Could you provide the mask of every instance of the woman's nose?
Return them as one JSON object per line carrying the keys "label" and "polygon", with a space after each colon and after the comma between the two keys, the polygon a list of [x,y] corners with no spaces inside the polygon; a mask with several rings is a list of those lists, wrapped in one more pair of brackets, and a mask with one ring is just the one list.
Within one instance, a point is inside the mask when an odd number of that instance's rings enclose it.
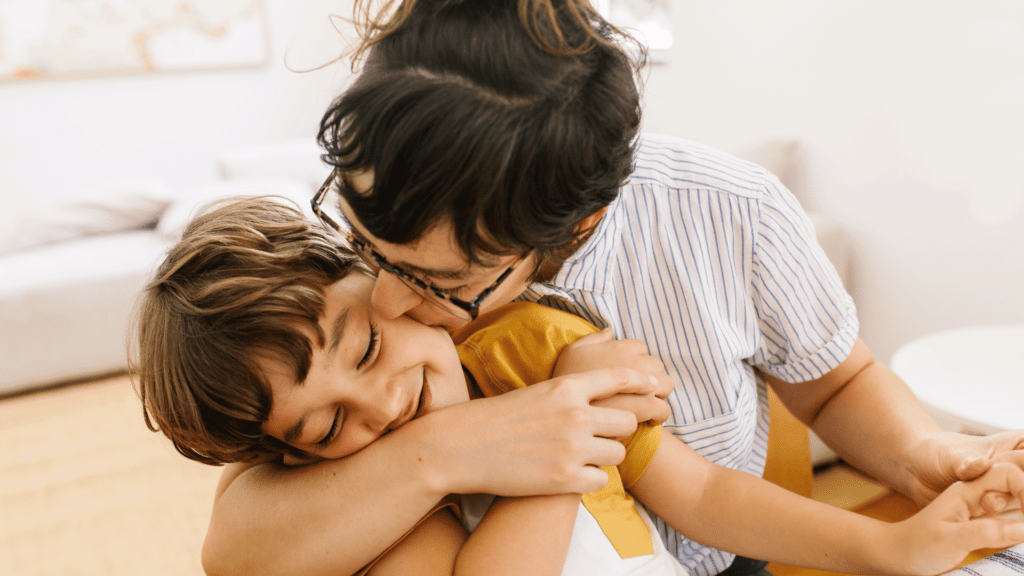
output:
{"label": "woman's nose", "polygon": [[399,317],[423,302],[423,297],[411,289],[395,275],[380,269],[376,279],[371,297],[371,304],[378,314],[389,320]]}

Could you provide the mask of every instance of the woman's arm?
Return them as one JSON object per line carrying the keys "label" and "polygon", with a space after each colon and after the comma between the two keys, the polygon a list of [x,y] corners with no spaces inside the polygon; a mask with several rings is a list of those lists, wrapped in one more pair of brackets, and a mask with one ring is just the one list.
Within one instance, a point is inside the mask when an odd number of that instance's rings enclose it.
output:
{"label": "woman's arm", "polygon": [[609,369],[554,379],[497,397],[447,407],[413,421],[345,459],[292,468],[269,464],[227,469],[219,487],[203,552],[203,566],[210,575],[352,574],[393,544],[448,493],[492,493],[508,496],[594,491],[605,484],[608,476],[596,466],[619,464],[625,451],[617,439],[631,434],[638,420],[656,418],[664,412],[664,402],[650,395],[645,402],[632,402],[633,412],[591,406],[591,402],[621,394],[650,394],[658,383],[646,374],[626,369]]}
{"label": "woman's arm", "polygon": [[896,524],[889,524],[801,497],[752,475],[711,464],[664,430],[661,445],[646,473],[629,490],[652,511],[687,537],[716,548],[750,557],[792,565],[857,574],[933,574],[953,569],[969,552],[983,547],[1000,548],[1024,541],[1024,521],[977,517],[991,511],[992,502],[986,503],[986,493],[994,492],[1018,498],[1024,493],[1024,472],[1012,465],[999,464],[977,483],[957,484],[912,519]]}
{"label": "woman's arm", "polygon": [[983,437],[943,432],[925,411],[906,383],[887,367],[875,361],[865,343],[858,338],[849,356],[837,367],[817,380],[804,383],[791,384],[766,375],[767,380],[790,411],[810,427],[846,461],[922,504],[929,502],[955,481],[974,479],[984,473],[994,461],[1012,462],[1024,470],[1024,429]]}

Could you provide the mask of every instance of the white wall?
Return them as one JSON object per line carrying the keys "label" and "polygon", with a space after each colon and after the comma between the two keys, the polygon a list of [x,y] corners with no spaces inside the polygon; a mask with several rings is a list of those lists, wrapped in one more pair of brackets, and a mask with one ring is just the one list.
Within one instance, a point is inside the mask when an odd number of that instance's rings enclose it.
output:
{"label": "white wall", "polygon": [[[679,0],[673,3],[676,44],[669,63],[653,68],[646,90],[646,127],[735,151],[765,138],[799,137],[809,158],[810,206],[843,220],[853,242],[853,291],[861,312],[863,337],[883,361],[904,341],[933,330],[970,324],[1024,322],[1024,72],[1024,4],[1016,0],[921,0],[840,2],[831,0]],[[314,135],[323,109],[349,76],[346,64],[302,75],[291,72],[281,62],[288,46],[292,68],[312,67],[340,51],[340,42],[325,14],[350,14],[350,2],[270,0],[273,64],[266,69],[0,84],[0,200],[69,193],[76,187],[123,175],[154,175],[182,188],[216,180],[214,157],[228,148]]]}
{"label": "white wall", "polygon": [[267,0],[272,59],[267,67],[253,69],[90,78],[70,80],[42,80],[0,84],[0,200],[18,201],[32,196],[73,194],[75,189],[115,177],[137,175],[158,177],[179,188],[208,183],[217,178],[214,159],[225,149],[297,137],[314,137],[321,115],[350,74],[347,64],[337,64],[315,72],[297,73],[288,69],[309,69],[330,60],[341,51],[342,41],[328,17],[331,13],[349,16],[352,1],[302,0]]}
{"label": "white wall", "polygon": [[766,138],[791,137],[801,139],[809,160],[807,207],[828,213],[844,222],[853,244],[853,292],[860,311],[863,338],[883,362],[902,342],[935,330],[967,325],[1024,323],[1024,3],[1013,1],[900,0],[847,2],[812,0],[687,0],[673,3],[676,41],[669,63],[653,69],[646,90],[646,130],[675,134],[732,151]]}

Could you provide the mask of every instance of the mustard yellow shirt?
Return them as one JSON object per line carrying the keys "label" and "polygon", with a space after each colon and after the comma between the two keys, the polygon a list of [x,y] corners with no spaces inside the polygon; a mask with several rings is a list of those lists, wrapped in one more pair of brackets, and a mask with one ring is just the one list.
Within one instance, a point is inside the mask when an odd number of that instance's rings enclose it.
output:
{"label": "mustard yellow shirt", "polygon": [[[512,303],[484,314],[452,334],[461,362],[485,396],[494,396],[550,379],[557,361],[564,348],[584,335],[598,332],[597,328],[577,316],[533,303]],[[660,443],[661,435],[659,426],[642,424],[630,438],[623,440],[627,453],[625,459],[618,467],[604,467],[610,481],[603,489],[582,496],[582,503],[594,517],[621,557],[627,558],[654,553],[650,531],[637,511],[633,499],[626,491],[646,471]]]}

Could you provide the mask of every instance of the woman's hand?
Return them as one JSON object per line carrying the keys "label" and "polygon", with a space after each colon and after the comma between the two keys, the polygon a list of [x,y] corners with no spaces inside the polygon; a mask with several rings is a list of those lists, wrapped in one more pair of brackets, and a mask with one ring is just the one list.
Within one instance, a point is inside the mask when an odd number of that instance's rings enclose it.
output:
{"label": "woman's hand", "polygon": [[[954,483],[918,514],[902,522],[891,525],[892,537],[887,539],[889,548],[880,552],[892,559],[899,559],[889,572],[896,574],[932,575],[952,570],[972,551],[985,548],[1000,549],[1024,542],[1024,518],[1019,513],[1020,502],[1024,502],[1024,471],[1018,466],[1004,462],[991,465],[986,473],[974,481]],[[1016,506],[1018,514],[1007,513],[1007,508]]]}
{"label": "woman's hand", "polygon": [[[424,464],[441,476],[432,481],[452,493],[489,493],[505,496],[520,496],[595,491],[607,483],[607,475],[598,466],[617,466],[624,457],[624,447],[617,440],[634,433],[638,421],[665,419],[667,405],[653,394],[662,384],[658,379],[632,369],[616,367],[559,377],[499,396],[450,406],[413,421],[396,432],[421,443],[425,457],[441,458]],[[631,395],[630,411],[594,405],[617,395]]]}
{"label": "woman's hand", "polygon": [[958,481],[970,481],[982,475],[996,462],[1005,462],[1024,470],[1024,430],[1005,432],[988,436],[974,436],[949,432],[936,433],[924,437],[909,454],[908,468],[914,479],[910,496],[920,504],[928,503],[947,487]]}

